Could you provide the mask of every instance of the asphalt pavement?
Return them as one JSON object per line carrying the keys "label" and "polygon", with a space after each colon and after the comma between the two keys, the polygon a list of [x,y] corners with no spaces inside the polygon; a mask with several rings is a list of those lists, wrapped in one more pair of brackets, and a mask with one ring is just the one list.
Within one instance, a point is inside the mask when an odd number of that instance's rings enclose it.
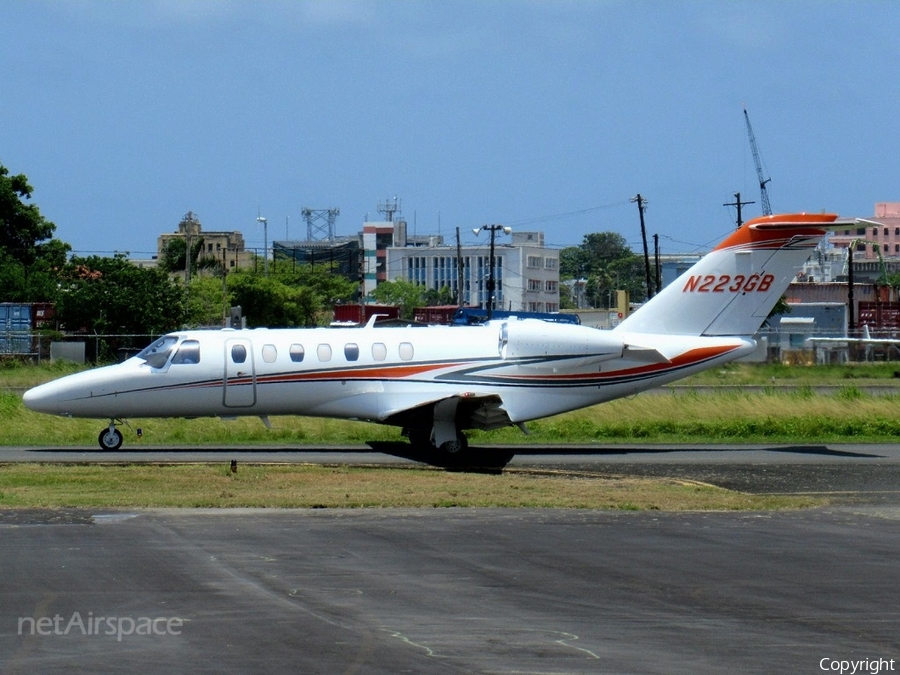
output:
{"label": "asphalt pavement", "polygon": [[[836,493],[835,506],[794,512],[674,513],[544,509],[202,510],[106,510],[72,509],[0,511],[0,670],[4,673],[137,672],[258,673],[822,673],[856,665],[856,672],[892,672],[900,667],[900,454],[893,446],[688,447],[624,446],[553,452],[536,447],[516,454],[507,466],[698,477],[757,492]],[[147,461],[253,461],[348,461],[358,455],[366,463],[412,461],[382,448],[333,451],[190,449]],[[72,456],[101,454],[88,450],[1,449],[0,461],[75,461]]]}

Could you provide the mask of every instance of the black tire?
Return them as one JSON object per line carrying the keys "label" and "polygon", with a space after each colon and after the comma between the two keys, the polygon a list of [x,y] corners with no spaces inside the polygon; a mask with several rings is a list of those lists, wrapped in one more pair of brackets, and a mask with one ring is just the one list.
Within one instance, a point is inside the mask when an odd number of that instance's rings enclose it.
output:
{"label": "black tire", "polygon": [[117,429],[112,429],[106,428],[99,433],[98,440],[99,444],[102,450],[109,451],[114,451],[119,449],[123,443],[123,434]]}
{"label": "black tire", "polygon": [[461,457],[467,455],[468,445],[468,441],[464,433],[458,432],[456,440],[443,443],[440,447],[441,451],[455,457]]}

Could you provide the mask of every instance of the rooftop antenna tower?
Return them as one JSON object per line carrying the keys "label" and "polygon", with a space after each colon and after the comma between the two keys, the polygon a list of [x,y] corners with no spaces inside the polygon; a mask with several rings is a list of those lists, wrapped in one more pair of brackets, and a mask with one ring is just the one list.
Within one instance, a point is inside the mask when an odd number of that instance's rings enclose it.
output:
{"label": "rooftop antenna tower", "polygon": [[395,213],[399,213],[401,210],[399,198],[395,196],[393,200],[388,199],[383,202],[379,202],[377,208],[379,212],[384,214],[387,222],[393,222],[393,217]]}
{"label": "rooftop antenna tower", "polygon": [[325,209],[312,209],[304,207],[301,213],[307,224],[307,241],[321,241],[326,240],[333,243],[335,239],[335,223],[336,219],[339,214],[339,208]]}

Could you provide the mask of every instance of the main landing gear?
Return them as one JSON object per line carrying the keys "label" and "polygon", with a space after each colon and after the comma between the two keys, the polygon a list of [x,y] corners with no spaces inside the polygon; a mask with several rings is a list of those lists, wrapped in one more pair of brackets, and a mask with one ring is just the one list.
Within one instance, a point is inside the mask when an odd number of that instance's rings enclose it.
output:
{"label": "main landing gear", "polygon": [[454,429],[454,435],[448,439],[446,435],[436,440],[435,428],[422,426],[403,429],[405,434],[409,439],[411,446],[426,456],[426,461],[442,466],[454,466],[466,464],[471,461],[467,438],[462,432]]}
{"label": "main landing gear", "polygon": [[405,428],[405,434],[409,439],[411,445],[420,450],[439,450],[443,453],[449,456],[458,456],[466,453],[468,449],[468,441],[465,435],[460,431],[455,431],[455,437],[444,440],[438,445],[436,441],[433,428],[423,427]]}

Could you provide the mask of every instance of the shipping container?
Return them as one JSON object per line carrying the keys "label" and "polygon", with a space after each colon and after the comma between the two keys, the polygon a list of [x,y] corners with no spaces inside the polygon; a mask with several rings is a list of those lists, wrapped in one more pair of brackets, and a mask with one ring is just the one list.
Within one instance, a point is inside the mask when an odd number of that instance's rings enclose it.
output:
{"label": "shipping container", "polygon": [[53,329],[55,326],[55,305],[52,303],[32,303],[31,310],[32,328],[36,330],[43,329]]}
{"label": "shipping container", "polygon": [[457,305],[448,305],[446,306],[429,306],[416,309],[414,313],[414,320],[420,323],[435,324],[442,324],[446,325],[452,323],[454,316],[459,308]]}
{"label": "shipping container", "polygon": [[0,303],[0,354],[13,355],[31,354],[33,350],[32,345],[32,305],[28,303]]}
{"label": "shipping container", "polygon": [[900,330],[900,303],[894,302],[858,302],[858,319],[857,323],[859,326],[868,325],[872,331],[880,331],[878,337],[896,336]]}

